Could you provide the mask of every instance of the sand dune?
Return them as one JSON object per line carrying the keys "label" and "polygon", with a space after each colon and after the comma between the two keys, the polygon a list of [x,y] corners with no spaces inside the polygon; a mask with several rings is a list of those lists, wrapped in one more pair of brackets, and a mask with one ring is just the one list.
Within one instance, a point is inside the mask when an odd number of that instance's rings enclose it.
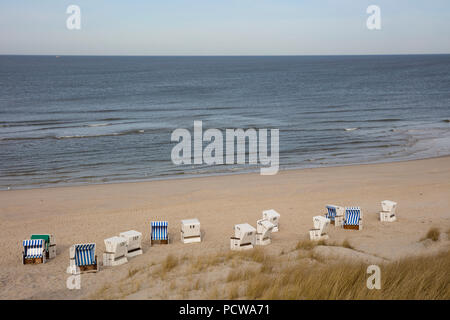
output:
{"label": "sand dune", "polygon": [[[304,239],[312,225],[312,216],[324,213],[326,204],[361,207],[364,214],[364,231],[354,231],[329,228],[330,242],[342,243],[346,238],[356,251],[329,248],[317,249],[321,255],[374,257],[386,262],[413,255],[432,254],[449,249],[449,240],[444,240],[430,243],[421,241],[430,227],[437,227],[444,232],[450,229],[450,156],[432,159],[392,163],[283,171],[274,176],[262,176],[258,174],[248,174],[146,182],[23,190],[0,191],[0,223],[2,227],[0,238],[1,269],[0,280],[0,299],[75,299],[89,297],[117,279],[126,279],[133,268],[153,268],[165,261],[168,254],[189,257],[228,251],[233,224],[245,222],[255,225],[264,209],[274,208],[281,214],[280,231],[273,236],[273,244],[263,248],[267,253],[287,257],[299,240]],[[82,275],[82,290],[68,290],[66,286],[69,246],[76,242],[96,242],[99,258],[104,250],[103,239],[131,229],[144,233],[144,255],[131,259],[128,264],[113,268],[103,268],[99,273]],[[28,238],[31,233],[51,233],[55,235],[58,247],[56,258],[43,265],[21,265],[21,241]],[[180,220],[194,217],[200,220],[204,234],[204,241],[200,244],[182,245],[179,234]],[[173,242],[169,246],[149,246],[149,222],[158,219],[169,221],[169,230]],[[386,199],[398,201],[398,222],[382,223],[378,221],[379,202]],[[228,265],[209,274],[206,270],[204,276],[213,280],[230,271]],[[131,293],[122,297],[149,298],[158,296]],[[202,299],[209,296],[196,295]]]}

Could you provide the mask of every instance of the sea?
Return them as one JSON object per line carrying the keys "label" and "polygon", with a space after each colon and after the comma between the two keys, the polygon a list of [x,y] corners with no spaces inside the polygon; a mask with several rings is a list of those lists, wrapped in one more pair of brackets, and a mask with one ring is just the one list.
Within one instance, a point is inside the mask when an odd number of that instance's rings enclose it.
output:
{"label": "sea", "polygon": [[308,56],[4,56],[0,57],[0,190],[106,183],[258,172],[261,164],[219,165],[191,164],[175,165],[170,155],[177,142],[171,141],[172,132],[181,127],[193,132],[194,121],[202,121],[203,129],[279,129],[279,170],[410,160],[450,155],[450,55]]}

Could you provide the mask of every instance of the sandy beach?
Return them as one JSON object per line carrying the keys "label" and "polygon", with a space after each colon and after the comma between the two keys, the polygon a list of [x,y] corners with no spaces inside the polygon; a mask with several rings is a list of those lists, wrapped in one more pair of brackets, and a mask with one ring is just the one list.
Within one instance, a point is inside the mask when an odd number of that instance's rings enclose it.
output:
{"label": "sandy beach", "polygon": [[[364,216],[364,230],[357,231],[329,228],[330,240],[340,242],[347,240],[356,251],[384,260],[391,261],[414,255],[432,254],[448,250],[450,241],[444,239],[432,243],[421,241],[431,227],[438,227],[444,234],[450,227],[450,156],[415,161],[282,171],[274,176],[262,176],[258,174],[248,174],[128,183],[4,191],[0,191],[0,252],[1,256],[0,299],[71,299],[88,298],[107,284],[114,285],[115,280],[126,278],[132,269],[160,264],[169,254],[191,256],[227,251],[234,224],[247,222],[255,226],[263,210],[273,208],[281,214],[280,232],[273,234],[273,243],[262,250],[279,255],[292,250],[301,239],[305,239],[312,224],[312,216],[325,213],[325,205],[361,206]],[[82,275],[81,290],[67,290],[65,269],[69,262],[69,247],[75,243],[96,242],[99,261],[104,249],[104,239],[132,229],[142,232],[144,254],[129,260],[128,264],[112,268],[101,268],[99,273]],[[31,233],[52,233],[57,241],[57,257],[43,265],[21,265],[21,240],[28,239]],[[185,245],[180,242],[180,220],[195,217],[200,220],[203,233],[203,243]],[[150,220],[167,220],[172,244],[150,247],[149,240]],[[381,201],[389,199],[398,202],[398,222],[382,223],[377,219]],[[149,291],[144,295],[140,290],[123,294],[121,298],[180,298],[170,294],[170,289],[162,296]],[[205,277],[219,282],[220,274],[228,272],[225,268],[203,273]],[[200,294],[186,296],[190,298],[206,298]]]}

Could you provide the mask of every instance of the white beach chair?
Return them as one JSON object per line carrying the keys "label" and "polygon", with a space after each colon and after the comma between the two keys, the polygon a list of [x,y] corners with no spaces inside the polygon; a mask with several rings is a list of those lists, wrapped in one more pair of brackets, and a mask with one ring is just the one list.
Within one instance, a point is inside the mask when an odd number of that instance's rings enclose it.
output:
{"label": "white beach chair", "polygon": [[22,245],[23,245],[22,260],[22,264],[35,264],[46,263],[45,242],[43,239],[31,239],[27,240],[23,240]]}
{"label": "white beach chair", "polygon": [[256,240],[255,244],[258,245],[267,245],[271,243],[271,234],[274,227],[274,225],[269,221],[265,219],[262,219],[257,221],[256,235]]}
{"label": "white beach chair", "polygon": [[323,216],[317,216],[313,217],[313,222],[314,228],[309,231],[310,239],[315,241],[318,240],[325,240],[329,238],[327,234],[326,235],[326,230],[328,226],[330,223],[330,219],[327,218]]}
{"label": "white beach chair", "polygon": [[91,272],[96,272],[99,270],[97,262],[97,257],[95,254],[96,243],[87,243],[85,244],[75,244],[70,247],[69,254],[70,263],[68,269],[67,267],[67,272],[73,274],[77,274]]}
{"label": "white beach chair", "polygon": [[168,226],[168,222],[166,221],[152,221],[151,224],[151,246],[155,243],[160,244],[168,244],[169,242]]}
{"label": "white beach chair", "polygon": [[241,250],[252,249],[254,246],[256,238],[256,229],[247,223],[242,224],[238,224],[234,226],[234,237],[231,237],[230,242],[231,250]]}
{"label": "white beach chair", "polygon": [[343,227],[344,229],[361,230],[362,230],[363,226],[363,215],[361,210],[360,207],[346,207],[345,210],[345,217]]}
{"label": "white beach chair", "polygon": [[380,211],[380,221],[385,222],[392,222],[396,221],[396,209],[397,203],[393,201],[387,200],[381,201],[382,211]]}
{"label": "white beach chair", "polygon": [[142,233],[139,232],[134,230],[130,230],[130,231],[123,232],[118,235],[126,239],[127,247],[127,252],[126,254],[127,258],[133,257],[139,255],[143,253],[141,246],[142,238]]}
{"label": "white beach chair", "polygon": [[113,236],[115,237],[108,238],[104,240],[106,251],[103,255],[103,266],[117,266],[128,262],[126,255],[128,250],[127,249],[127,239],[123,237]]}
{"label": "white beach chair", "polygon": [[181,223],[181,241],[186,244],[187,243],[201,242],[201,234],[200,223],[198,219],[194,218],[195,219],[190,219],[182,220]]}
{"label": "white beach chair", "polygon": [[327,213],[325,214],[325,218],[329,219],[331,224],[335,225],[335,227],[342,227],[344,219],[345,209],[346,208],[334,205],[326,205]]}
{"label": "white beach chair", "polygon": [[262,216],[262,218],[267,220],[273,224],[274,226],[272,232],[278,232],[279,230],[279,224],[280,214],[276,211],[272,209],[268,210],[263,211]]}

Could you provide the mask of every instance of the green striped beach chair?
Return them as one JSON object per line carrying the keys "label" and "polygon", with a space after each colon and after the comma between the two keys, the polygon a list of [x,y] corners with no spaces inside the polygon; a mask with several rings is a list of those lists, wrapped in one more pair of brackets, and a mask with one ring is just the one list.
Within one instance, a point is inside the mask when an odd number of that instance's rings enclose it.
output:
{"label": "green striped beach chair", "polygon": [[52,259],[56,257],[56,244],[54,238],[54,236],[50,234],[32,234],[30,238],[31,240],[42,239],[45,243],[45,249],[46,259]]}

